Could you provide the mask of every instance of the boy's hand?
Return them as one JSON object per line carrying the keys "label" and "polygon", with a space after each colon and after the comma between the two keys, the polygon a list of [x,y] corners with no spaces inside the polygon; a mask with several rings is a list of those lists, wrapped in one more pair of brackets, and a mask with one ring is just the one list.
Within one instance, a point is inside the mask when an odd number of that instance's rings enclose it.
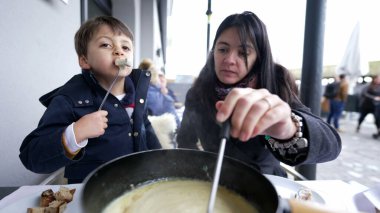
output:
{"label": "boy's hand", "polygon": [[102,135],[105,133],[105,129],[109,126],[107,124],[108,120],[106,116],[108,115],[108,112],[104,110],[100,110],[86,115],[79,119],[74,125],[74,131],[77,143],[90,138],[94,138]]}

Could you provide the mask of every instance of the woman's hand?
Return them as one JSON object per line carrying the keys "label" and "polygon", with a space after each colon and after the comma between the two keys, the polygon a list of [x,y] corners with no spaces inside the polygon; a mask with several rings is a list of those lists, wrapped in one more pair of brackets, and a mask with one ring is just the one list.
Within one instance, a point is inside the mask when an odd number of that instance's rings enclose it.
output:
{"label": "woman's hand", "polygon": [[293,137],[296,132],[296,127],[291,118],[291,111],[290,106],[276,95],[271,94],[267,89],[259,89],[257,90],[249,88],[234,88],[229,92],[224,101],[218,101],[216,104],[217,113],[216,118],[218,122],[223,122],[230,117],[231,123],[231,136],[239,139],[242,141],[246,141],[258,135],[269,135],[272,137],[279,139],[289,139]]}
{"label": "woman's hand", "polygon": [[87,139],[92,138],[98,137],[104,134],[105,130],[108,126],[107,124],[108,120],[106,116],[108,115],[108,112],[104,110],[100,110],[86,115],[80,118],[74,125],[74,131],[76,139],[78,143]]}

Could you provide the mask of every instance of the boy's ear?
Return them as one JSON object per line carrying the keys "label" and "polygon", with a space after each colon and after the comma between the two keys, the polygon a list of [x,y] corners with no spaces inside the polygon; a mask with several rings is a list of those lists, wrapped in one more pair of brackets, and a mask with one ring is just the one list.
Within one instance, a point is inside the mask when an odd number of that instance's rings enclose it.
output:
{"label": "boy's ear", "polygon": [[89,64],[88,65],[86,57],[82,55],[82,56],[79,57],[79,64],[82,69],[89,69],[91,68]]}

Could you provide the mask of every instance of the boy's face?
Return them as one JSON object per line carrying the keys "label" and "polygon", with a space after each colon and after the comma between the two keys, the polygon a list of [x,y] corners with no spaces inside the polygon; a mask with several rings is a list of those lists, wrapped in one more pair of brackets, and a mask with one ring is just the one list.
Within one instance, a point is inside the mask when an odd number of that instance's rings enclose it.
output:
{"label": "boy's face", "polygon": [[[118,72],[119,67],[115,65],[115,60],[118,58],[127,58],[129,62],[133,63],[133,43],[130,38],[123,34],[118,34],[114,33],[110,27],[106,25],[102,25],[99,29],[94,35],[88,45],[87,50],[87,56],[83,56],[79,57],[79,62],[82,69],[90,69],[93,71],[99,82],[110,82],[114,79]],[[128,76],[131,72],[133,67],[124,66],[124,69],[120,71],[119,76],[122,77]]]}

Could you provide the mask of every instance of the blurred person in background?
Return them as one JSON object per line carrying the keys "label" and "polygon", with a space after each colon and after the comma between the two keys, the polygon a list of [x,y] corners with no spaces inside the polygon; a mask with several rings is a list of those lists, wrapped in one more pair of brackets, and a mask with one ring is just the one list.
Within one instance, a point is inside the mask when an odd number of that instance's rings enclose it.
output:
{"label": "blurred person in background", "polygon": [[333,126],[339,131],[343,131],[340,128],[339,121],[344,109],[346,101],[347,101],[349,84],[346,78],[346,74],[340,74],[336,79],[336,84],[339,85],[336,95],[333,98],[329,99],[330,105],[329,110],[329,114],[327,118],[327,123],[330,124],[333,122]]}
{"label": "blurred person in background", "polygon": [[165,74],[162,70],[158,70],[158,76],[160,81],[161,87],[161,92],[166,95],[169,95],[174,101],[174,105],[176,109],[178,109],[182,107],[184,105],[180,102],[179,102],[177,97],[174,91],[167,86],[167,80],[165,76]]}
{"label": "blurred person in background", "polygon": [[175,100],[169,95],[162,92],[163,91],[161,83],[159,76],[159,71],[151,59],[143,59],[139,65],[139,69],[147,70],[151,72],[151,77],[150,84],[148,89],[147,100],[148,115],[159,116],[163,115],[165,113],[169,113],[174,115],[177,127],[177,129],[180,124],[180,120],[175,108]]}
{"label": "blurred person in background", "polygon": [[380,134],[380,75],[378,75],[373,78],[372,82],[367,85],[363,90],[361,94],[360,107],[360,116],[358,120],[358,124],[356,130],[358,133],[360,130],[361,125],[365,118],[369,113],[373,113],[375,118],[375,124],[377,129],[377,133],[373,134],[373,138],[378,138]]}

